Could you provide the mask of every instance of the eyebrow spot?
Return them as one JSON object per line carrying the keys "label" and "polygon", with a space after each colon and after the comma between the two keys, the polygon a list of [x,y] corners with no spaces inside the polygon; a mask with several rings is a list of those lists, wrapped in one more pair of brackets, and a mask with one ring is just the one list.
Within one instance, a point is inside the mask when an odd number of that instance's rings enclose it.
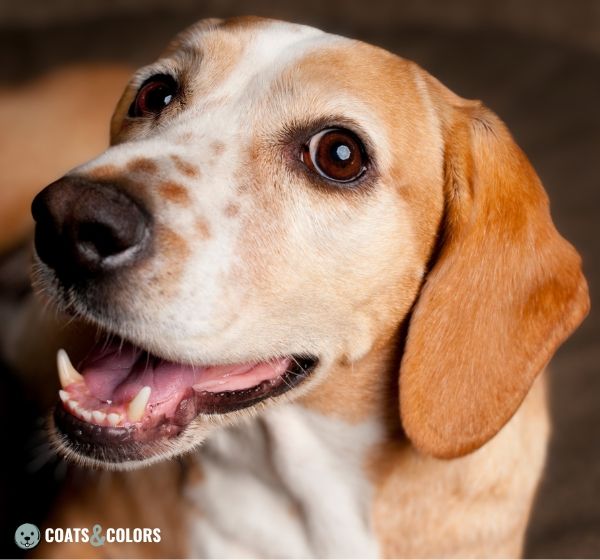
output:
{"label": "eyebrow spot", "polygon": [[172,155],[171,158],[177,170],[183,174],[189,177],[197,177],[200,173],[198,167],[176,155]]}
{"label": "eyebrow spot", "polygon": [[210,238],[211,234],[210,227],[207,221],[203,217],[198,217],[195,224],[197,233],[201,239],[206,240]]}
{"label": "eyebrow spot", "polygon": [[156,173],[158,171],[158,167],[155,162],[148,158],[143,157],[139,157],[130,161],[127,166],[127,170],[131,172],[136,172],[152,174]]}
{"label": "eyebrow spot", "polygon": [[181,184],[171,181],[161,182],[158,188],[159,194],[165,199],[171,202],[179,204],[187,204],[190,202],[190,198],[186,188]]}

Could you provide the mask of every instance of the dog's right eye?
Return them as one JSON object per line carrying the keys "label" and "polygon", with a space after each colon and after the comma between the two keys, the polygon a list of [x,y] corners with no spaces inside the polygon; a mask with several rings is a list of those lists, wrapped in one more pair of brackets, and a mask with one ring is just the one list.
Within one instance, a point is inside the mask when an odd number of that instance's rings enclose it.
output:
{"label": "dog's right eye", "polygon": [[338,183],[350,183],[358,179],[366,170],[367,159],[365,149],[359,138],[353,133],[348,130],[339,128],[328,128],[312,136],[308,143],[302,148],[301,159],[308,168],[322,176]]}
{"label": "dog's right eye", "polygon": [[129,117],[144,117],[157,115],[168,105],[173,101],[178,92],[178,84],[172,76],[164,74],[157,74],[147,79],[140,88],[129,110]]}

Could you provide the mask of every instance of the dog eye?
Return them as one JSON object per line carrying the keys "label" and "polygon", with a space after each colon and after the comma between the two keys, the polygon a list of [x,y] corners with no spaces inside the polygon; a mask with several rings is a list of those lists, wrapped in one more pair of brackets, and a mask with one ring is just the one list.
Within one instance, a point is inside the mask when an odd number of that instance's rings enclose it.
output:
{"label": "dog eye", "polygon": [[147,79],[140,88],[130,108],[129,113],[129,117],[140,117],[158,115],[166,106],[170,104],[178,92],[178,85],[174,78],[165,74],[157,74]]}
{"label": "dog eye", "polygon": [[360,177],[366,169],[366,154],[364,146],[355,134],[347,130],[338,128],[332,128],[323,130],[311,137],[308,143],[303,146],[301,157],[303,162],[308,168],[322,176],[337,182],[345,183],[353,181]]}

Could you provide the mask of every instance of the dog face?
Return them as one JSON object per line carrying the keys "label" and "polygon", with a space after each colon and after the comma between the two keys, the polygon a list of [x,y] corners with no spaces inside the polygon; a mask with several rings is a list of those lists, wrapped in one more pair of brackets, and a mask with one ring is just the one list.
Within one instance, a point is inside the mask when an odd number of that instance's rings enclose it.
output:
{"label": "dog face", "polygon": [[[437,288],[429,288],[459,258],[466,288],[473,296],[501,279],[503,258],[491,266],[483,254],[484,264],[497,272],[469,279],[468,266],[479,270],[475,248],[459,244],[473,219],[473,151],[470,126],[505,131],[481,106],[458,99],[415,65],[378,48],[302,26],[264,20],[245,19],[229,21],[205,20],[177,37],[160,60],[136,73],[117,107],[111,126],[112,146],[98,158],[78,168],[40,193],[32,207],[36,221],[37,281],[63,307],[122,340],[93,349],[75,371],[65,353],[58,354],[63,403],[54,416],[58,443],[85,460],[133,465],[182,452],[201,441],[211,427],[271,402],[318,392],[340,363],[360,363],[380,341],[391,341],[413,305],[432,262],[426,289],[435,293],[436,303],[418,303],[407,350],[406,395],[420,392],[425,375],[416,372],[423,353],[439,357],[440,350],[425,347],[443,321],[421,328],[422,316],[445,309],[457,326],[470,318],[454,317],[447,304],[465,292],[454,272]],[[405,425],[422,447],[444,456],[468,451],[490,437],[514,413],[515,399],[476,437],[449,452],[413,425],[426,425],[422,394],[406,404]],[[555,292],[566,302],[580,292],[581,277],[573,275],[567,286],[552,284],[544,309],[554,306]],[[518,192],[525,206],[545,202],[537,186],[529,195]],[[564,244],[565,267],[578,271],[578,260]],[[554,347],[574,325],[575,318],[553,340]],[[522,398],[539,367],[518,388]],[[480,154],[487,171],[497,155]],[[475,303],[472,310],[475,324],[482,326]],[[514,241],[521,252],[520,232],[515,227]],[[502,225],[489,215],[484,225]],[[478,229],[476,236],[481,247],[487,246]],[[458,244],[449,258],[444,250]],[[574,315],[581,316],[585,302]]]}
{"label": "dog face", "polygon": [[34,547],[38,545],[40,541],[40,532],[37,526],[26,522],[18,527],[15,533],[15,542],[19,548],[26,550]]}

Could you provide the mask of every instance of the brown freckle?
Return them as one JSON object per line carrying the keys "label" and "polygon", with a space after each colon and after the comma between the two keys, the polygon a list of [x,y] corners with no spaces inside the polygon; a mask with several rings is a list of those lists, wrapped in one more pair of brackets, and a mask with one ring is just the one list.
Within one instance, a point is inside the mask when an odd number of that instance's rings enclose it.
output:
{"label": "brown freckle", "polygon": [[150,159],[142,157],[138,157],[130,161],[127,167],[128,171],[132,172],[136,172],[152,174],[156,173],[158,171],[158,167],[156,163]]}
{"label": "brown freckle", "polygon": [[211,236],[210,228],[208,222],[202,218],[198,218],[196,221],[196,229],[201,239],[205,240],[210,238]]}
{"label": "brown freckle", "polygon": [[219,141],[213,141],[211,145],[211,147],[212,151],[215,156],[221,155],[224,151],[225,150],[225,146],[223,142]]}
{"label": "brown freckle", "polygon": [[198,167],[188,162],[176,155],[172,155],[171,158],[177,170],[183,174],[189,177],[196,177],[200,174]]}
{"label": "brown freckle", "polygon": [[[188,245],[182,236],[167,228],[161,228],[161,250],[164,254],[168,254],[170,259],[174,262],[182,262],[189,256],[190,252]],[[172,275],[168,273],[165,275],[169,276]]]}
{"label": "brown freckle", "polygon": [[183,185],[171,181],[167,181],[160,184],[158,188],[160,195],[165,199],[174,203],[181,204],[188,204],[190,200],[189,195],[186,189]]}
{"label": "brown freckle", "polygon": [[104,179],[114,179],[120,174],[120,170],[116,166],[107,164],[98,167],[86,173],[87,177],[91,179],[101,180]]}
{"label": "brown freckle", "polygon": [[232,218],[238,215],[240,209],[239,204],[238,204],[234,202],[228,204],[225,208],[224,213],[226,217]]}

